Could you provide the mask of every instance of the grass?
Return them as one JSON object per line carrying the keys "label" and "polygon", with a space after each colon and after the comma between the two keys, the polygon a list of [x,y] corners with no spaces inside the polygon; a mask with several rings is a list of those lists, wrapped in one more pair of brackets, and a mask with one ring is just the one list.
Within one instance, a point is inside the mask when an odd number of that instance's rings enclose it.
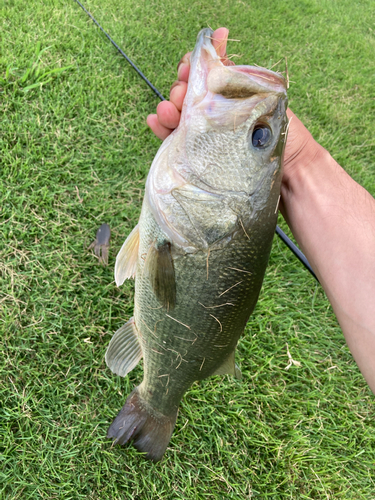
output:
{"label": "grass", "polygon": [[[117,289],[113,281],[114,259],[125,237],[138,220],[147,171],[160,143],[145,126],[145,116],[154,110],[158,100],[73,1],[46,0],[39,2],[4,0],[0,3],[0,232],[0,312],[0,498],[132,499],[375,499],[375,453],[374,398],[354,363],[324,292],[276,238],[262,293],[237,352],[244,378],[239,382],[228,377],[214,378],[195,384],[183,399],[175,432],[163,461],[155,465],[145,461],[133,448],[112,447],[105,437],[107,427],[142,374],[141,366],[124,379],[112,375],[104,364],[104,353],[113,332],[133,313],[133,284]],[[290,105],[315,136],[359,183],[375,195],[374,142],[374,15],[371,0],[360,2],[315,0],[254,2],[232,1],[217,5],[211,2],[92,0],[86,5],[166,98],[181,55],[192,48],[200,27],[228,25],[232,38],[241,39],[228,49],[243,56],[237,62],[270,66],[287,56],[291,81]],[[102,268],[87,247],[102,222],[110,223],[112,234],[109,268]],[[287,343],[292,357],[302,364],[288,369]]]}

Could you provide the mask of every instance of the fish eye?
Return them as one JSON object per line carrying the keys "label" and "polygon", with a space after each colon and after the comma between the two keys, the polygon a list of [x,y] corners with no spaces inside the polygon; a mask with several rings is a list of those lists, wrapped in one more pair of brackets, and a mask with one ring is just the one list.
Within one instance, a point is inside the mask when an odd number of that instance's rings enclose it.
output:
{"label": "fish eye", "polygon": [[267,146],[270,141],[271,137],[271,131],[268,126],[262,124],[255,126],[255,127],[252,134],[252,144],[254,148],[263,148]]}

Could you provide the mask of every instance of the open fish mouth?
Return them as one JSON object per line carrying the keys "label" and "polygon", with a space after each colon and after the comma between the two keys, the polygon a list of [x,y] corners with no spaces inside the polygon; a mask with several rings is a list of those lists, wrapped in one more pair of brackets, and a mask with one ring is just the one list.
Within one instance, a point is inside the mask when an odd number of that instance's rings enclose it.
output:
{"label": "open fish mouth", "polygon": [[210,128],[214,130],[226,129],[231,126],[235,130],[251,117],[256,126],[258,117],[272,115],[280,100],[287,101],[287,86],[285,78],[281,74],[257,66],[235,65],[226,58],[221,57],[218,52],[223,53],[226,43],[226,39],[220,40],[220,49],[216,50],[213,43],[213,31],[208,28],[202,30],[198,35],[196,45],[190,59],[190,72],[187,93],[184,101],[179,128],[187,126],[190,121],[197,121],[202,124],[202,131]]}
{"label": "open fish mouth", "polygon": [[[202,30],[198,35],[195,48],[191,56],[189,84],[187,95],[185,101],[185,109],[198,104],[204,99],[213,99],[215,95],[230,99],[247,99],[256,95],[262,94],[264,99],[265,94],[286,95],[286,79],[280,74],[260,67],[228,64],[228,60],[224,61],[217,52],[213,44],[213,31],[208,28]],[[226,40],[222,40],[222,44],[226,44]]]}

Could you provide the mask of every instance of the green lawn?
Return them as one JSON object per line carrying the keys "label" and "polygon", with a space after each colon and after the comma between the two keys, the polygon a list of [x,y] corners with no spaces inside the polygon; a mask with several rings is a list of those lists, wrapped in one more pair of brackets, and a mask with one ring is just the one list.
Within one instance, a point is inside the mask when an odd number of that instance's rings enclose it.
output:
{"label": "green lawn", "polygon": [[[131,447],[113,447],[104,435],[132,388],[142,380],[142,365],[123,380],[107,370],[103,356],[113,332],[133,314],[133,282],[116,289],[113,276],[114,261],[124,239],[138,220],[147,172],[160,143],[145,126],[145,119],[159,101],[73,0],[0,0],[0,499],[246,499],[375,499],[375,400],[352,358],[323,290],[276,238],[260,299],[238,348],[238,360],[244,376],[241,382],[225,376],[196,383],[183,399],[176,428],[164,459],[156,465],[146,461]],[[183,53],[192,49],[199,28],[226,26],[231,30],[229,52],[239,54],[238,63],[259,65],[284,70],[287,56],[290,81],[290,105],[318,140],[357,181],[375,195],[374,137],[375,21],[373,1],[323,0],[232,0],[219,4],[207,1],[175,1],[93,0],[85,4],[166,98],[176,74],[176,66]],[[108,268],[101,267],[88,247],[101,223],[109,223],[113,231]],[[288,369],[287,343],[292,357],[302,364]]]}

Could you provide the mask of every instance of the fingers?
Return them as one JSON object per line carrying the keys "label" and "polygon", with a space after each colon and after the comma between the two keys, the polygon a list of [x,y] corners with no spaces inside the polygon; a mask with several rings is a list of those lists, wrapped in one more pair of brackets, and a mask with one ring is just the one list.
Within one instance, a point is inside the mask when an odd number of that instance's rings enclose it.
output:
{"label": "fingers", "polygon": [[172,85],[170,93],[170,102],[174,104],[178,111],[181,111],[183,103],[187,90],[187,83],[184,81],[177,81]]}
{"label": "fingers", "polygon": [[226,58],[226,48],[229,31],[227,28],[222,27],[215,30],[212,36],[212,44],[216,51],[219,57],[224,58]]}
{"label": "fingers", "polygon": [[155,114],[149,114],[147,118],[147,124],[156,136],[163,141],[164,140],[169,136],[172,131],[172,130],[165,127],[159,123],[158,116]]}
{"label": "fingers", "polygon": [[148,116],[147,123],[156,136],[163,140],[178,126],[180,119],[181,111],[187,88],[187,83],[182,81],[176,81],[172,86],[170,94],[170,101],[164,101],[158,104],[157,109],[157,114],[152,114]]}
{"label": "fingers", "polygon": [[[217,53],[220,57],[224,65],[235,65],[232,61],[228,59],[226,52],[226,48],[229,31],[228,29],[223,27],[214,31],[212,37],[212,43]],[[184,55],[178,64],[177,70],[178,72],[178,82],[188,82],[189,75],[190,69],[190,59],[192,52],[188,52],[188,53]],[[181,107],[178,108],[181,110]],[[186,88],[185,91],[186,94]],[[171,98],[172,101],[172,95]]]}
{"label": "fingers", "polygon": [[[214,31],[212,37],[212,42],[213,46],[225,65],[235,65],[232,61],[228,59],[226,52],[226,48],[229,31],[227,28],[221,27]],[[188,80],[190,69],[190,59],[192,52],[188,52],[188,53],[184,55],[178,64],[177,68],[178,72],[178,81],[188,82]]]}
{"label": "fingers", "polygon": [[[170,101],[162,101],[157,107],[157,113],[149,115],[147,119],[147,123],[156,136],[163,140],[178,126],[180,119],[183,103],[187,90],[187,84],[189,77],[191,51],[183,56],[179,63],[177,68],[178,80],[172,86],[170,92]],[[228,66],[235,64],[227,58],[226,50],[227,41],[229,30],[222,27],[214,31],[212,38],[212,43],[223,64]]]}
{"label": "fingers", "polygon": [[180,112],[172,102],[166,101],[162,101],[164,102],[159,103],[156,110],[158,119],[160,124],[166,128],[173,129],[177,127],[179,123],[180,117]]}
{"label": "fingers", "polygon": [[212,43],[218,55],[221,59],[221,61],[224,65],[229,66],[236,65],[232,60],[228,59],[227,52],[226,54],[226,49],[229,31],[227,28],[221,27],[214,31],[212,38]]}
{"label": "fingers", "polygon": [[185,54],[179,62],[177,67],[178,79],[179,81],[188,82],[188,80],[190,69],[190,59],[192,52],[187,52],[189,53]]}

